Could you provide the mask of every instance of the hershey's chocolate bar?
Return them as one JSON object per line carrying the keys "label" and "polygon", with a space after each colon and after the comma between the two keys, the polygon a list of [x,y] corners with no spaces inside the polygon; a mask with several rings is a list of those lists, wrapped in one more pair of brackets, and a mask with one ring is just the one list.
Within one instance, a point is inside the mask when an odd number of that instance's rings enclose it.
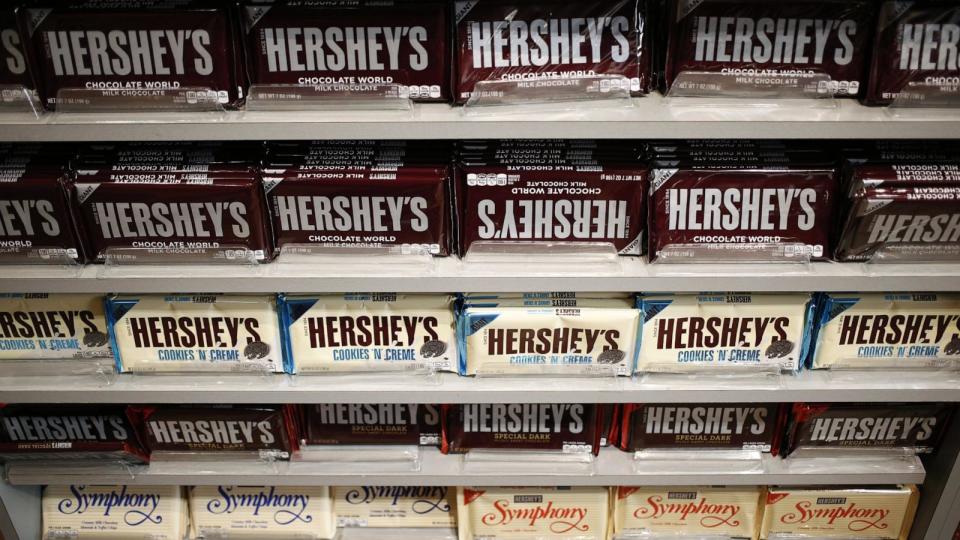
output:
{"label": "hershey's chocolate bar", "polygon": [[566,453],[598,453],[600,444],[600,406],[591,404],[492,404],[475,404],[443,405],[443,442],[441,447],[442,453],[463,453],[475,449],[550,450]]}
{"label": "hershey's chocolate bar", "polygon": [[282,458],[287,458],[296,447],[295,419],[292,406],[192,406],[134,407],[134,411],[144,422],[146,430],[145,444],[151,451],[188,452],[271,452]]}
{"label": "hershey's chocolate bar", "polygon": [[739,449],[759,450],[776,454],[778,449],[779,434],[783,425],[782,405],[778,404],[740,403],[742,404],[623,404],[621,446],[624,451],[635,451],[660,448]]}
{"label": "hershey's chocolate bar", "polygon": [[425,424],[424,405],[416,404],[353,404],[330,403],[305,405],[302,408],[303,443],[307,445],[378,444],[418,445],[421,441],[421,426]]}
{"label": "hershey's chocolate bar", "polygon": [[62,264],[68,260],[83,262],[83,254],[71,219],[66,189],[58,173],[31,173],[19,170],[10,181],[0,181],[0,259],[12,262],[49,262],[53,264]]}
{"label": "hershey's chocolate bar", "polygon": [[0,86],[18,86],[30,91],[34,90],[34,82],[31,73],[31,66],[27,51],[26,42],[21,33],[15,13],[15,6],[4,6],[0,11]]}
{"label": "hershey's chocolate bar", "polygon": [[930,163],[926,164],[898,163],[866,164],[853,166],[847,171],[846,190],[848,196],[853,197],[862,189],[872,187],[901,187],[945,185],[960,184],[960,164],[944,164]]}

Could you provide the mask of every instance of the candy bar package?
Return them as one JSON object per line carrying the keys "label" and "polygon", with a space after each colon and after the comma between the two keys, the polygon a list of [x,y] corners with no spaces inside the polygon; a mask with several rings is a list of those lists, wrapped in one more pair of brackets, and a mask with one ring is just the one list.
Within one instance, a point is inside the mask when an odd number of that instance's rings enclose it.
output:
{"label": "candy bar package", "polygon": [[864,188],[852,199],[835,252],[835,258],[842,262],[853,262],[877,260],[894,260],[906,262],[929,260],[955,260],[960,258],[960,212],[957,204],[960,199],[960,185],[941,186],[887,187]]}
{"label": "candy bar package", "polygon": [[555,487],[457,487],[457,518],[460,540],[541,540],[546,538],[577,540],[606,540],[612,525],[609,515],[609,490],[604,487]]}
{"label": "candy bar package", "polygon": [[[431,405],[411,404],[363,404],[328,403],[304,405],[301,408],[303,445],[414,445],[435,443],[435,427],[427,427],[433,435],[434,441],[421,440],[421,426],[431,424],[425,417],[430,412],[436,415],[436,407]],[[430,411],[424,411],[424,407],[431,407]]]}
{"label": "candy bar package", "polygon": [[601,412],[600,427],[601,433],[600,446],[619,446],[621,427],[622,404],[600,404]]}
{"label": "candy bar package", "polygon": [[434,166],[382,168],[374,166],[352,166],[329,165],[312,167],[302,170],[267,170],[263,182],[272,216],[272,222],[278,251],[286,245],[306,244],[325,247],[396,247],[406,252],[446,255],[450,253],[452,209],[448,192],[450,182],[448,166]]}
{"label": "candy bar package", "polygon": [[202,294],[185,295],[113,295],[107,298],[107,313],[118,370],[122,372],[284,372],[280,331],[276,301],[272,295],[249,296],[242,295]]}
{"label": "candy bar package", "polygon": [[239,59],[235,51],[234,28],[226,9],[191,7],[171,7],[158,4],[152,6],[22,8],[19,12],[22,24],[28,34],[34,59],[37,63],[37,76],[44,103],[50,109],[57,108],[61,90],[84,90],[92,93],[73,96],[71,104],[92,100],[106,100],[117,105],[170,108],[177,106],[190,106],[199,99],[211,100],[212,104],[233,105],[243,96],[235,73]]}
{"label": "candy bar package", "polygon": [[[717,95],[734,94],[743,86],[767,93],[783,91],[785,95],[796,96],[793,87],[811,98],[828,93],[838,97],[857,97],[866,84],[869,47],[875,18],[874,2],[866,0],[800,0],[796,1],[738,0],[675,0],[667,12],[669,31],[665,77],[669,89],[675,82],[709,84],[717,89]],[[712,78],[704,78],[701,74],[713,74]]]}
{"label": "candy bar package", "polygon": [[[261,2],[248,2],[240,7],[244,29],[249,78],[252,85],[302,87],[337,93],[359,91],[370,85],[396,85],[400,97],[409,97],[418,101],[450,101],[449,5],[440,1],[407,2],[400,0],[375,1],[362,0],[358,2],[280,2],[265,5]],[[296,88],[285,88],[284,92],[296,95]]]}
{"label": "candy bar package", "polygon": [[0,261],[15,263],[23,262],[61,264],[84,262],[83,253],[72,220],[66,189],[59,172],[30,172],[27,168],[9,172],[0,179]]}
{"label": "candy bar package", "polygon": [[942,87],[948,89],[957,84],[957,76],[960,71],[958,62],[956,33],[960,18],[960,6],[952,2],[921,1],[908,3],[888,0],[881,3],[874,42],[869,85],[865,100],[866,104],[881,105],[896,102],[901,96],[914,93],[936,92]]}
{"label": "candy bar package", "polygon": [[74,485],[54,486],[44,486],[41,504],[43,539],[68,538],[78,540],[144,539],[159,540],[180,540],[186,537],[189,519],[187,501],[180,486],[136,486]]}
{"label": "candy bar package", "polygon": [[918,487],[911,485],[900,486],[861,488],[813,488],[771,487],[767,492],[761,534],[762,539],[781,537],[812,537],[816,538],[906,540],[916,512],[919,496]]}
{"label": "candy bar package", "polygon": [[[244,178],[226,179],[210,179],[200,184],[187,179],[177,182],[149,183],[118,181],[88,181],[79,176],[70,186],[79,229],[85,238],[92,262],[103,262],[112,256],[124,263],[167,261],[172,258],[202,262],[210,260],[248,262],[263,262],[272,257],[268,218],[261,183],[252,173]],[[147,166],[146,171],[156,171],[155,166]]]}
{"label": "candy bar package", "polygon": [[112,358],[112,353],[104,311],[103,296],[87,294],[0,293],[0,363],[4,360]]}
{"label": "candy bar package", "polygon": [[788,433],[787,448],[792,452],[799,448],[872,450],[890,448],[907,448],[918,453],[932,453],[947,429],[953,410],[953,405],[942,403],[854,404],[846,403],[824,404],[795,403]]}
{"label": "candy bar package", "polygon": [[461,254],[467,254],[474,243],[525,242],[566,242],[611,244],[622,255],[641,255],[643,250],[646,180],[646,169],[638,165],[573,166],[547,165],[492,166],[462,166],[462,193],[458,193],[460,206]]}
{"label": "candy bar package", "polygon": [[189,503],[191,519],[191,538],[220,538],[257,540],[275,538],[280,539],[295,538],[305,540],[328,540],[334,538],[336,531],[336,521],[333,510],[329,487],[271,486],[197,486],[189,488]]}
{"label": "candy bar package", "polygon": [[15,5],[7,5],[0,8],[0,87],[7,87],[12,91],[20,87],[33,95],[35,86],[32,76],[30,63],[26,48],[26,41],[21,33],[15,12]]}
{"label": "candy bar package", "polygon": [[649,256],[652,261],[661,257],[672,262],[707,257],[788,259],[800,257],[822,260],[830,255],[830,233],[832,229],[837,188],[836,175],[834,169],[789,170],[705,169],[655,169],[650,172]]}
{"label": "candy bar package", "polygon": [[501,449],[523,451],[554,451],[566,454],[599,453],[601,430],[600,422],[601,406],[593,404],[494,404],[471,404],[443,405],[443,442],[441,448],[442,453],[464,453],[476,449]]}
{"label": "candy bar package", "polygon": [[456,372],[456,339],[452,297],[445,295],[415,295],[391,293],[348,293],[341,295],[280,295],[280,306],[285,338],[286,361],[291,373],[312,373],[378,370],[392,371],[418,367]]}
{"label": "candy bar package", "polygon": [[623,404],[620,448],[632,452],[650,449],[718,449],[757,450],[777,454],[781,433],[784,427],[785,409],[781,404],[765,404],[744,403],[740,404]]}
{"label": "candy bar package", "polygon": [[109,461],[135,464],[146,463],[150,455],[141,443],[141,423],[122,406],[72,405],[68,407],[48,405],[1,405],[0,410],[0,460],[89,460],[99,462]]}
{"label": "candy bar package", "polygon": [[443,528],[452,529],[456,527],[456,514],[455,510],[456,488],[444,486],[340,486],[333,488],[334,502],[334,509],[339,527],[404,528]]}
{"label": "candy bar package", "polygon": [[705,537],[713,535],[741,539],[757,540],[761,523],[761,506],[763,499],[763,489],[759,487],[702,487],[679,486],[675,487],[611,487],[614,498],[613,505],[614,535],[619,538],[634,535],[671,535],[696,537],[701,534]]}
{"label": "candy bar package", "polygon": [[641,346],[637,368],[637,372],[680,372],[704,370],[722,371],[731,366],[737,367],[752,366],[759,370],[798,371],[806,358],[813,324],[814,303],[809,294],[700,293],[643,296],[638,299],[642,316]]}
{"label": "candy bar package", "polygon": [[287,459],[292,451],[297,449],[296,414],[292,405],[184,406],[133,407],[133,412],[145,425],[147,446],[152,452],[197,453],[214,453],[227,452],[250,453]]}
{"label": "candy bar package", "polygon": [[539,369],[557,367],[571,371],[611,371],[617,375],[630,376],[633,372],[639,347],[638,334],[641,314],[626,301],[613,299],[596,299],[597,303],[613,303],[620,307],[590,307],[591,300],[579,301],[577,307],[510,307],[510,304],[524,303],[523,299],[502,299],[507,307],[466,304],[457,318],[460,375],[489,375],[501,373],[534,372]]}
{"label": "candy bar package", "polygon": [[910,368],[940,368],[960,362],[960,295],[945,293],[862,293],[850,294],[831,293],[824,294],[817,335],[817,343],[811,364],[812,368],[887,366],[894,365]]}
{"label": "candy bar package", "polygon": [[853,197],[864,188],[887,187],[934,186],[960,184],[960,164],[925,164],[891,163],[889,164],[866,164],[853,166],[848,173],[846,192],[849,197]]}

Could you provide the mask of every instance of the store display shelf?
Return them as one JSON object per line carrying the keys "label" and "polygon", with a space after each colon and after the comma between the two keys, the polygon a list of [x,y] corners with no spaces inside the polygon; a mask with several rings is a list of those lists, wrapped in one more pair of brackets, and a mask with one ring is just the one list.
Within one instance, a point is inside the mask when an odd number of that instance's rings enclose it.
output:
{"label": "store display shelf", "polygon": [[256,266],[178,265],[145,267],[88,265],[84,267],[46,266],[0,266],[0,292],[100,293],[117,292],[164,293],[175,292],[212,292],[237,293],[381,291],[386,287],[395,292],[550,291],[697,292],[708,282],[711,290],[768,292],[851,291],[960,291],[960,264],[870,264],[829,262],[805,264],[703,264],[671,265],[649,264],[638,258],[621,257],[614,265],[595,269],[588,265],[568,265],[569,272],[540,266],[535,262],[471,264],[453,257],[432,260],[428,268],[405,269],[384,261],[368,265],[367,273],[344,265],[342,273],[330,274],[334,266],[287,265],[277,262]]}
{"label": "store display shelf", "polygon": [[406,376],[400,373],[370,373],[350,375],[259,375],[229,374],[143,375],[123,374],[115,376],[67,375],[0,377],[0,403],[304,403],[332,402],[341,403],[516,403],[520,402],[563,403],[687,402],[710,403],[816,401],[835,402],[901,402],[960,401],[960,378],[957,373],[931,372],[850,371],[846,372],[805,371],[795,376],[787,375],[774,379],[762,378],[690,376],[689,381],[621,378],[467,378],[450,373]]}
{"label": "store display shelf", "polygon": [[662,461],[659,467],[637,467],[633,454],[604,447],[592,466],[565,473],[563,466],[536,464],[512,472],[512,467],[504,467],[495,472],[473,472],[460,456],[442,454],[436,449],[421,449],[419,470],[400,472],[376,471],[377,466],[348,468],[344,463],[220,461],[155,461],[151,465],[133,467],[116,464],[62,465],[40,462],[10,463],[6,474],[11,485],[85,484],[172,485],[354,485],[374,479],[380,485],[513,486],[577,485],[803,485],[830,484],[873,485],[923,482],[926,473],[917,457],[879,458],[875,459],[805,458],[781,459],[765,455],[759,466],[752,469],[730,466],[713,470],[698,470],[697,464],[686,461]]}
{"label": "store display shelf", "polygon": [[668,99],[656,94],[632,100],[633,107],[612,107],[608,105],[562,104],[545,109],[532,106],[485,110],[472,114],[446,104],[418,104],[410,111],[305,111],[190,113],[147,113],[47,114],[37,118],[27,115],[0,115],[0,141],[218,140],[341,139],[363,138],[392,139],[540,138],[546,135],[561,138],[747,138],[919,139],[960,138],[960,114],[903,111],[895,115],[883,108],[865,107],[852,100],[837,100],[835,106],[778,100],[698,100]]}

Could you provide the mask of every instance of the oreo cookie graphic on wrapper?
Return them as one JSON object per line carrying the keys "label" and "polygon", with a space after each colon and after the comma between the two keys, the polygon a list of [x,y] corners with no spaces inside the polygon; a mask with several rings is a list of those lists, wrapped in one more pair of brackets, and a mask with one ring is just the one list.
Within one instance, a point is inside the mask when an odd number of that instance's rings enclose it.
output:
{"label": "oreo cookie graphic on wrapper", "polygon": [[960,355],[960,336],[954,336],[947,344],[944,349],[944,353],[951,356],[956,355]]}
{"label": "oreo cookie graphic on wrapper", "polygon": [[794,343],[788,340],[775,340],[767,348],[764,355],[768,358],[783,358],[788,356],[794,349]]}
{"label": "oreo cookie graphic on wrapper", "polygon": [[597,361],[600,364],[617,364],[624,359],[626,354],[624,351],[617,349],[609,349],[599,354]]}
{"label": "oreo cookie graphic on wrapper", "polygon": [[269,345],[260,341],[255,341],[248,344],[244,349],[244,355],[247,360],[257,360],[262,359],[268,356],[271,350]]}
{"label": "oreo cookie graphic on wrapper", "polygon": [[445,342],[438,340],[429,340],[420,348],[420,356],[424,358],[435,358],[443,356],[446,352],[448,347]]}
{"label": "oreo cookie graphic on wrapper", "polygon": [[83,338],[83,344],[87,347],[103,347],[107,345],[109,341],[108,335],[105,332],[95,331],[86,334]]}

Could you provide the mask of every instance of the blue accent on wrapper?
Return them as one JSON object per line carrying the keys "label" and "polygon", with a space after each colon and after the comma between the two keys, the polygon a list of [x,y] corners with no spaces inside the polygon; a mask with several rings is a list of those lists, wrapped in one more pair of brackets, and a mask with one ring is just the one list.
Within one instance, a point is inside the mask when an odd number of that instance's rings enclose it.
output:
{"label": "blue accent on wrapper", "polygon": [[821,332],[824,327],[843,312],[852,307],[862,299],[859,295],[851,294],[844,296],[833,295],[826,293],[820,293],[820,300],[821,304],[819,312],[813,323],[815,326],[815,345],[811,350],[807,360],[807,368],[813,370],[817,351],[822,341],[822,336]]}
{"label": "blue accent on wrapper", "polygon": [[807,307],[804,319],[804,325],[801,344],[797,366],[793,373],[798,373],[804,369],[812,355],[812,349],[814,341],[813,337],[816,331],[816,317],[819,305],[819,297],[815,294],[811,294],[806,306]]}
{"label": "blue accent on wrapper", "polygon": [[290,338],[290,328],[292,324],[305,314],[320,299],[316,298],[301,298],[291,299],[282,293],[277,296],[277,304],[281,329],[281,343],[283,351],[283,366],[286,373],[293,374],[297,374],[297,368],[294,360],[292,344]]}
{"label": "blue accent on wrapper", "polygon": [[456,315],[457,344],[458,354],[458,374],[462,376],[467,376],[466,341],[467,336],[471,335],[497,318],[498,314],[479,314],[475,313],[467,314],[465,310],[466,306],[461,306]]}
{"label": "blue accent on wrapper", "polygon": [[114,295],[110,295],[105,298],[105,314],[107,322],[108,334],[113,352],[116,368],[120,374],[126,371],[123,364],[118,345],[116,335],[115,326],[123,316],[133,308],[140,300],[136,298],[119,299]]}
{"label": "blue accent on wrapper", "polygon": [[643,330],[645,324],[673,302],[673,299],[665,299],[651,300],[638,295],[635,302],[640,312],[637,332],[636,345],[636,351],[632,373],[637,374],[639,365],[639,355],[642,344]]}

